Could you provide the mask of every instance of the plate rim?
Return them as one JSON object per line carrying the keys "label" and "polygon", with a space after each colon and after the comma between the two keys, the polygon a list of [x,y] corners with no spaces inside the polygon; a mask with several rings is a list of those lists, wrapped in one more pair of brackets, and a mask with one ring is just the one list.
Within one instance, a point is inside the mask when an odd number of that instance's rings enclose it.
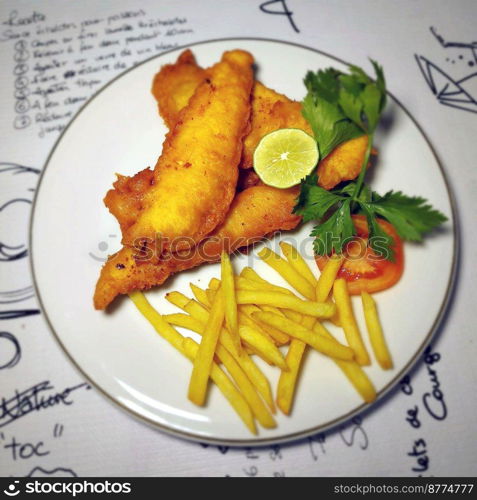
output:
{"label": "plate rim", "polygon": [[35,209],[44,176],[58,146],[70,127],[86,108],[90,104],[111,85],[128,73],[141,66],[170,53],[199,45],[219,42],[242,41],[268,42],[296,47],[322,55],[348,66],[352,64],[340,58],[310,46],[290,41],[264,37],[222,37],[198,41],[176,47],[152,56],[120,73],[106,83],[99,89],[83,104],[60,134],[48,155],[41,172],[35,191],[31,209],[28,233],[29,265],[36,297],[45,320],[54,338],[71,363],[87,381],[91,385],[111,402],[129,415],[155,429],[170,435],[194,442],[237,447],[250,446],[264,446],[292,442],[334,428],[366,410],[372,410],[391,392],[402,377],[413,368],[438,330],[450,305],[457,279],[460,250],[460,228],[458,222],[458,213],[456,200],[445,170],[430,140],[419,123],[403,104],[390,91],[386,92],[400,107],[416,127],[432,153],[443,179],[450,205],[453,242],[452,249],[452,265],[445,293],[433,323],[421,344],[407,364],[378,392],[375,400],[371,403],[363,403],[349,412],[323,424],[277,437],[242,439],[221,439],[176,429],[155,421],[128,407],[106,391],[81,368],[72,355],[63,344],[52,324],[42,300],[40,291],[36,278],[33,254],[33,229],[35,218]]}

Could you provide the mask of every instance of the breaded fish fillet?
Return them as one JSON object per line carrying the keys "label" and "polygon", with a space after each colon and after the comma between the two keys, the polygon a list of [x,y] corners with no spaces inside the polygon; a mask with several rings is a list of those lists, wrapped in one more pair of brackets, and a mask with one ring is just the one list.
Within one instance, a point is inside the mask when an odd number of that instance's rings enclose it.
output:
{"label": "breaded fish fillet", "polygon": [[[249,134],[245,137],[242,158],[240,164],[241,168],[251,168],[253,164],[253,154],[261,138],[268,133],[281,128],[299,128],[312,135],[311,127],[301,114],[301,104],[265,86],[257,81],[254,85],[252,92],[251,128]],[[187,103],[203,79],[202,69],[197,64],[191,50],[186,50],[179,57],[176,63],[164,66],[156,75],[153,86],[153,93],[158,102],[160,113],[170,128],[178,118],[181,103]],[[329,190],[342,181],[354,179],[359,173],[367,145],[367,137],[363,136],[347,142],[334,149],[318,166],[319,185]],[[164,88],[164,92],[159,92],[159,82]]]}
{"label": "breaded fish fillet", "polygon": [[249,130],[250,96],[253,80],[252,67],[253,57],[245,51],[236,50],[224,53],[222,60],[207,71],[207,78],[197,89],[187,105],[180,113],[179,120],[166,137],[161,155],[155,167],[151,185],[142,196],[139,214],[129,227],[122,223],[124,245],[133,245],[142,242],[151,243],[159,237],[166,251],[175,239],[182,238],[182,243],[178,248],[186,248],[197,243],[223,221],[233,198],[236,186],[243,138]]}
{"label": "breaded fish fillet", "polygon": [[172,274],[195,267],[205,262],[214,262],[219,260],[223,248],[229,252],[249,245],[278,230],[289,230],[295,228],[300,221],[300,217],[291,213],[298,193],[298,187],[282,190],[263,185],[251,187],[238,194],[233,201],[227,218],[215,231],[194,248],[171,254],[158,262],[154,260],[138,263],[131,248],[125,247],[110,258],[101,271],[94,297],[95,309],[104,309],[120,294],[125,294],[133,290],[144,290],[163,283]]}
{"label": "breaded fish fillet", "polygon": [[178,120],[179,113],[188,103],[197,88],[207,77],[207,71],[197,65],[195,58],[192,52],[188,49],[181,53],[176,63],[163,66],[154,78],[151,91],[158,103],[159,111],[169,129],[172,129]]}

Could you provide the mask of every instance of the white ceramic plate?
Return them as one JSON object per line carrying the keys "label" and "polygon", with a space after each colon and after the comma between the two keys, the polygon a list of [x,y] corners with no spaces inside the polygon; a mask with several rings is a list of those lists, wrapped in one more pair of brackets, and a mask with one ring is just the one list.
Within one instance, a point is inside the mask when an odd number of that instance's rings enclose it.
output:
{"label": "white ceramic plate", "polygon": [[[100,259],[120,248],[120,232],[117,224],[101,201],[115,178],[115,173],[132,174],[156,162],[166,130],[150,92],[152,78],[161,65],[175,61],[181,48],[149,60],[118,77],[88,102],[60,137],[44,169],[35,202],[31,233],[32,265],[37,292],[44,312],[56,337],[66,352],[89,380],[107,396],[128,411],[165,431],[184,437],[209,442],[233,444],[261,444],[283,441],[311,434],[337,424],[365,407],[360,398],[334,363],[315,352],[309,352],[300,379],[292,416],[277,415],[278,427],[273,430],[260,429],[258,437],[252,437],[215,386],[210,392],[207,407],[197,408],[185,397],[192,365],[158,336],[127,299],[118,300],[108,313],[94,311],[92,303],[93,290],[101,267]],[[391,98],[387,109],[393,120],[389,133],[378,135],[379,163],[373,174],[372,185],[379,193],[394,189],[426,197],[450,218],[444,230],[421,245],[405,244],[406,263],[404,276],[398,285],[378,296],[382,320],[395,365],[394,370],[383,372],[375,363],[367,371],[381,396],[393,386],[417,358],[436,329],[450,292],[455,262],[456,244],[452,204],[443,173],[426,138],[408,113]],[[265,84],[297,100],[304,96],[303,78],[307,70],[331,66],[344,67],[340,61],[312,49],[282,42],[251,39],[228,39],[195,44],[193,49],[201,65],[207,66],[218,60],[225,49],[242,48],[254,54],[258,67],[258,76]],[[164,298],[165,293],[174,289],[190,295],[189,282],[205,286],[211,277],[219,275],[219,265],[205,265],[195,270],[179,274],[159,289],[147,293],[148,298],[163,313],[178,312]],[[234,258],[236,270],[251,263],[265,278],[284,286],[279,276],[252,255]],[[306,225],[288,236],[307,252],[314,269],[311,253],[310,226]],[[279,371],[260,363],[275,388]],[[365,331],[359,303],[355,302],[359,322]]]}

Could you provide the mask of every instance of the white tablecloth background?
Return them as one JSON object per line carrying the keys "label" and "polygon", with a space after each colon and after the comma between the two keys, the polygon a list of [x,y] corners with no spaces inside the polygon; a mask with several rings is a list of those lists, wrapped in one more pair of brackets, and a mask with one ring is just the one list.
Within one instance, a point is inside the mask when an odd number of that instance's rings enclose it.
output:
{"label": "white tablecloth background", "polygon": [[[474,475],[477,471],[477,450],[475,443],[477,429],[475,388],[477,384],[475,329],[475,284],[476,212],[477,103],[472,112],[440,104],[428,87],[416,64],[415,53],[426,57],[458,79],[477,71],[477,47],[474,55],[470,43],[476,39],[477,4],[473,1],[411,0],[392,1],[368,0],[287,0],[298,33],[285,15],[272,15],[260,11],[261,0],[229,1],[120,0],[115,2],[46,0],[42,2],[7,0],[0,4],[0,217],[1,243],[25,245],[29,213],[29,202],[9,205],[11,199],[31,199],[31,190],[47,156],[69,116],[47,119],[54,114],[75,113],[81,102],[65,104],[65,97],[88,96],[125,68],[167,48],[213,38],[230,37],[263,37],[290,41],[317,48],[358,65],[367,65],[367,56],[378,60],[385,68],[390,90],[412,113],[425,130],[448,174],[457,202],[462,235],[459,278],[449,312],[431,346],[442,358],[434,365],[447,410],[447,418],[437,421],[423,406],[422,396],[434,388],[423,361],[410,373],[411,395],[405,394],[400,387],[357,420],[319,436],[283,446],[250,450],[207,447],[173,438],[144,425],[118,409],[94,390],[78,389],[71,398],[75,404],[54,406],[6,424],[5,401],[20,391],[46,380],[58,390],[84,382],[50,334],[41,314],[25,314],[38,308],[31,287],[27,257],[0,261],[0,292],[22,288],[17,297],[0,296],[0,431],[0,474],[16,476],[67,475],[91,476],[150,475],[223,476],[420,475],[417,458],[410,455],[415,445],[424,449],[428,462],[424,475]],[[84,84],[71,84],[71,90],[63,93],[60,107],[22,113],[20,96],[26,81],[18,81],[18,64],[28,64],[29,91],[49,86],[40,77],[55,73],[55,68],[40,68],[56,59],[72,61],[100,53],[99,49],[81,50],[81,46],[101,43],[106,29],[117,29],[131,22],[135,31],[119,30],[113,36],[121,43],[111,48],[117,56],[107,69],[83,75]],[[62,37],[72,37],[72,52],[35,58],[34,49],[46,51],[49,47],[32,41],[58,40],[60,44],[51,44],[52,52],[63,45]],[[409,410],[418,407],[420,428],[411,427],[407,419]],[[433,26],[445,41],[460,42],[463,46],[444,48],[430,30]],[[477,101],[477,76],[466,81],[466,91]],[[49,99],[40,93],[30,95],[31,103],[38,97],[45,108]],[[12,361],[16,339],[22,352],[16,364]],[[283,2],[270,3],[266,9],[282,10]],[[23,166],[23,177],[11,175],[17,165]],[[102,23],[92,24],[84,21],[103,18]],[[27,47],[29,60],[21,60]],[[97,33],[90,39],[80,33]],[[22,115],[31,117],[27,126]],[[160,35],[156,26],[161,19]],[[144,38],[126,41],[132,36]]]}

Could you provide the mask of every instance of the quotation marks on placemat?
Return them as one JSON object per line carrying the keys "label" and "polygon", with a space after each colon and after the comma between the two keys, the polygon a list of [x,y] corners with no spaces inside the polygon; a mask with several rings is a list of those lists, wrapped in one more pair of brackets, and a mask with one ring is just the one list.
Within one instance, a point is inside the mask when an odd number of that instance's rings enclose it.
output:
{"label": "quotation marks on placemat", "polygon": [[63,433],[64,427],[62,424],[55,424],[53,432],[53,436],[56,438],[60,438],[61,437]]}

